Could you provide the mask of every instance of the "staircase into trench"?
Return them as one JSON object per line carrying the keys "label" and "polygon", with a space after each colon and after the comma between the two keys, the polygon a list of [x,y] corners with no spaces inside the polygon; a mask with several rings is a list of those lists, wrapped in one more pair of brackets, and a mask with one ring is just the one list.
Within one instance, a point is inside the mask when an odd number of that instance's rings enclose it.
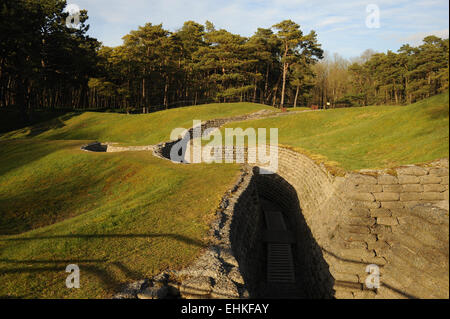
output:
{"label": "staircase into trench", "polygon": [[295,243],[295,239],[293,233],[289,231],[282,213],[278,206],[266,200],[262,200],[262,207],[266,224],[266,229],[264,235],[264,241],[266,245],[267,256],[266,286],[264,294],[265,298],[303,298],[302,293],[298,286],[295,274],[295,265],[292,247]]}

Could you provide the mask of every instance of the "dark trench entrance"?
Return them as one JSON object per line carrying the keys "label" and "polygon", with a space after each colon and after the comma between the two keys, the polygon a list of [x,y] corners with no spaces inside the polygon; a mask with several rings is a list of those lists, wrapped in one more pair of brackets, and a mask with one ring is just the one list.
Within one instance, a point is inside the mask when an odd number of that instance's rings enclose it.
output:
{"label": "dark trench entrance", "polygon": [[[235,211],[235,221],[231,226],[232,247],[238,262],[248,290],[250,298],[287,298],[291,299],[300,298],[314,299],[333,298],[334,294],[333,286],[334,280],[329,271],[328,265],[324,259],[320,248],[313,236],[302,214],[296,191],[286,180],[277,174],[263,175],[258,174],[259,168],[255,168],[251,184],[241,196],[244,200],[236,202]],[[252,199],[257,205],[250,204],[248,198]],[[242,225],[238,226],[238,222],[246,225],[244,230]]]}

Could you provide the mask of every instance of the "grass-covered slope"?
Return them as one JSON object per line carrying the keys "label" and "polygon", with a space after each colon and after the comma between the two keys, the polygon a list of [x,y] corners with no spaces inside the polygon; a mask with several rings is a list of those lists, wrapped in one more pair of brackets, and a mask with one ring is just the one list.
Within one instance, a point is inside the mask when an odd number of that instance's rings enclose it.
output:
{"label": "grass-covered slope", "polygon": [[0,140],[30,138],[66,140],[97,140],[105,142],[117,142],[126,145],[149,145],[169,140],[171,130],[178,127],[191,128],[194,120],[206,120],[248,114],[264,109],[276,110],[277,109],[254,103],[231,103],[229,104],[212,104],[174,109],[147,114],[128,115],[124,114],[87,112],[80,114],[75,113],[62,116],[47,122],[0,135]]}
{"label": "grass-covered slope", "polygon": [[407,106],[378,106],[330,110],[314,112],[307,112],[283,117],[234,123],[229,127],[278,128],[279,138],[279,143],[324,160],[329,164],[349,170],[355,170],[367,168],[385,168],[405,164],[421,163],[449,156],[449,96],[448,92]]}
{"label": "grass-covered slope", "polygon": [[[2,150],[8,153],[7,164],[2,156],[0,187],[0,296],[13,297],[90,297],[107,297],[123,283],[148,277],[168,267],[179,268],[194,260],[204,246],[209,224],[221,197],[238,175],[238,167],[234,165],[222,165],[219,169],[211,165],[195,165],[183,166],[159,159],[146,152],[114,153],[88,153],[79,151],[79,145],[71,140],[31,145],[31,141],[0,142]],[[65,267],[69,264],[78,264],[81,272],[81,288],[68,290],[65,286]],[[27,151],[37,156],[25,159]]]}
{"label": "grass-covered slope", "polygon": [[[194,260],[206,244],[207,231],[221,197],[240,174],[238,165],[180,165],[156,158],[149,152],[105,153],[91,153],[80,150],[80,146],[91,140],[110,141],[131,144],[155,144],[169,139],[171,130],[176,127],[192,127],[192,119],[204,120],[210,118],[230,116],[254,112],[266,107],[254,104],[239,103],[202,106],[172,110],[145,115],[129,115],[93,113],[61,117],[55,120],[2,135],[0,142],[0,297],[81,298],[108,297],[124,283],[148,277],[168,268],[175,269],[185,266]],[[78,264],[81,274],[81,289],[66,289],[65,282],[67,275],[64,268],[69,264]]]}

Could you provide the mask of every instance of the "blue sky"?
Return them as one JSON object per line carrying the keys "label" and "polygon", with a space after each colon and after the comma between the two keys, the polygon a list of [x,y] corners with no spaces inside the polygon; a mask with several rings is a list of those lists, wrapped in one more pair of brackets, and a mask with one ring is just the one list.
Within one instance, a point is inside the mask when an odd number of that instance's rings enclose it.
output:
{"label": "blue sky", "polygon": [[[200,23],[210,20],[218,28],[224,28],[228,31],[250,37],[258,27],[269,27],[285,19],[291,19],[300,25],[305,33],[313,29],[318,33],[319,41],[324,49],[331,53],[337,53],[348,58],[358,56],[366,49],[370,48],[382,53],[389,49],[395,51],[404,43],[419,44],[424,36],[432,34],[448,38],[449,30],[449,6],[447,0],[345,0],[188,0],[66,0],[84,9],[88,10],[90,29],[90,34],[109,46],[120,45],[122,36],[148,22],[155,24],[163,23],[164,27],[171,31],[178,30],[186,20],[193,20]],[[366,28],[366,19],[368,15],[365,8],[370,4],[376,4],[380,10],[380,28]]]}

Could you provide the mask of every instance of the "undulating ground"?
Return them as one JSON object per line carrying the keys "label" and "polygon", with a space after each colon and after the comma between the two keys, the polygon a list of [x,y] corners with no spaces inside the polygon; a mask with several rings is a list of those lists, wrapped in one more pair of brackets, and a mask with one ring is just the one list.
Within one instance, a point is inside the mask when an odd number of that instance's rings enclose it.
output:
{"label": "undulating ground", "polygon": [[[219,167],[205,164],[184,166],[154,157],[150,152],[104,153],[91,153],[80,150],[80,146],[94,140],[119,142],[132,145],[153,144],[169,140],[171,129],[177,127],[191,127],[193,119],[203,120],[255,112],[267,107],[253,104],[237,103],[230,105],[210,105],[179,109],[144,115],[92,113],[65,115],[51,121],[2,135],[0,141],[0,297],[49,298],[94,298],[111,296],[122,284],[154,275],[167,268],[176,269],[187,265],[199,255],[207,243],[206,238],[215,210],[225,192],[235,181],[239,174],[239,166],[230,164]],[[81,272],[81,289],[66,289],[65,284],[66,274],[65,269],[68,264],[78,264]]]}
{"label": "undulating ground", "polygon": [[50,121],[8,133],[0,134],[0,140],[29,138],[59,140],[98,140],[104,142],[116,142],[126,145],[145,145],[156,144],[170,139],[170,134],[173,129],[178,127],[189,128],[193,126],[193,120],[206,120],[248,114],[264,109],[277,110],[260,104],[246,103],[231,103],[229,104],[212,104],[174,109],[147,114],[139,114],[131,115],[112,113],[100,113],[88,112],[80,114],[76,113],[67,114]]}
{"label": "undulating ground", "polygon": [[287,146],[324,162],[331,167],[349,170],[355,170],[373,168],[387,168],[405,164],[413,164],[422,163],[449,156],[449,92],[406,106],[376,106],[356,108],[336,109],[295,114],[288,116],[248,121],[241,123],[231,123],[225,127],[258,128],[278,128],[279,144]]}

